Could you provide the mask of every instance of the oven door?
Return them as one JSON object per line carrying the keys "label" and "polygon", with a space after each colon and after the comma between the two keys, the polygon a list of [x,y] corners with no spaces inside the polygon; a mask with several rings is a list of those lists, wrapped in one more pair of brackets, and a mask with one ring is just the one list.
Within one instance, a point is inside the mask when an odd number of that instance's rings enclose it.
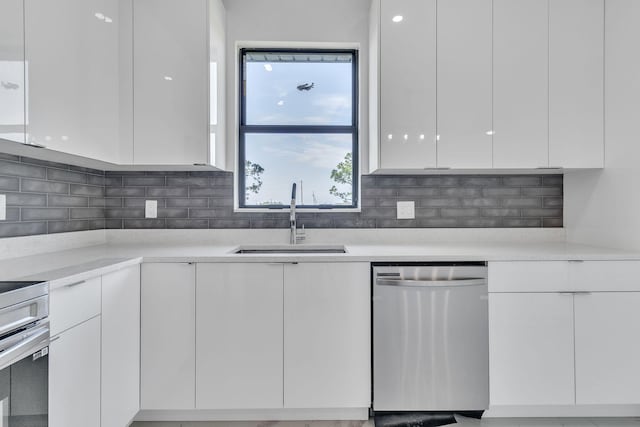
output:
{"label": "oven door", "polygon": [[0,341],[0,427],[48,427],[48,352],[49,330],[48,324],[44,323],[19,332]]}

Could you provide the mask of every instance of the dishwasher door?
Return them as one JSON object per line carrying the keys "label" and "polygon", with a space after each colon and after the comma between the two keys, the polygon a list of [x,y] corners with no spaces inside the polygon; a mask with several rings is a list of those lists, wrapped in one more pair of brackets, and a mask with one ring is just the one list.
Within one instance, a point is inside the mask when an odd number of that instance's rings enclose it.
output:
{"label": "dishwasher door", "polygon": [[438,265],[402,266],[373,266],[373,345],[374,383],[373,408],[377,411],[477,411],[487,409],[489,404],[488,313],[487,268],[483,263],[454,263]]}

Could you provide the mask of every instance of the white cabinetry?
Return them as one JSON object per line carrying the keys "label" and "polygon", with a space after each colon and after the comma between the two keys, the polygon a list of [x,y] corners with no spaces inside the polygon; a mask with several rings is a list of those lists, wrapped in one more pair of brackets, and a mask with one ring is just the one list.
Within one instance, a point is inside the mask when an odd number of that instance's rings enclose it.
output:
{"label": "white cabinetry", "polygon": [[330,408],[369,407],[371,386],[370,345],[370,269],[368,263],[303,263],[285,265],[284,272],[284,407],[289,408]]}
{"label": "white cabinetry", "polygon": [[492,61],[491,57],[492,43],[492,0],[439,0],[437,6],[437,166],[455,168],[492,168]]}
{"label": "white cabinetry", "polygon": [[3,0],[0,4],[0,124],[0,139],[21,143],[25,142],[25,80],[23,8],[23,0]]}
{"label": "white cabinetry", "polygon": [[197,264],[197,282],[196,390],[196,408],[201,409],[227,409],[282,408],[283,401],[283,264],[241,263],[221,263],[217,264]]}
{"label": "white cabinetry", "polygon": [[640,357],[640,346],[635,338],[640,332],[640,315],[637,308],[640,303],[640,261],[587,261],[581,262],[551,261],[547,262],[489,262],[490,352],[490,372],[491,406],[542,406],[563,405],[568,408],[577,405],[636,405],[640,403],[640,388],[636,380],[640,373],[637,361]]}
{"label": "white cabinetry", "polygon": [[195,163],[209,163],[209,55],[208,0],[135,0],[133,4],[134,110],[134,164],[176,164],[191,165]]}
{"label": "white cabinetry", "polygon": [[573,301],[572,294],[562,295],[558,293],[499,293],[490,295],[489,303],[490,335],[490,405],[527,405],[574,404],[574,392]]}
{"label": "white cabinetry", "polygon": [[139,410],[140,388],[140,267],[137,265],[103,276],[102,281],[102,416],[101,427],[123,427],[129,424]]}
{"label": "white cabinetry", "polygon": [[580,405],[595,404],[630,404],[637,405],[640,401],[640,385],[638,381],[640,377],[640,342],[638,338],[640,334],[640,292],[603,292],[575,296],[575,335],[576,403]]}
{"label": "white cabinetry", "polygon": [[195,409],[195,265],[186,263],[149,263],[142,265],[141,284],[141,409]]}
{"label": "white cabinetry", "polygon": [[[379,25],[380,39],[380,87],[380,167],[384,169],[422,169],[436,166],[436,0],[381,0]],[[377,117],[376,111],[370,113]]]}
{"label": "white cabinetry", "polygon": [[118,80],[119,62],[118,37],[118,0],[25,0],[25,41],[27,101],[27,142],[41,144],[53,150],[110,162],[118,162],[119,91]]}
{"label": "white cabinetry", "polygon": [[76,326],[53,338],[50,345],[49,364],[49,427],[77,427],[100,426],[101,351],[100,316],[96,316]]}
{"label": "white cabinetry", "polygon": [[603,168],[604,157],[604,0],[550,0],[549,7],[549,165],[570,168]]}
{"label": "white cabinetry", "polygon": [[548,30],[549,11],[547,2],[536,0],[493,0],[493,106],[494,136],[493,135],[494,161],[493,166],[497,168],[532,168],[548,166],[548,45],[549,41]]}

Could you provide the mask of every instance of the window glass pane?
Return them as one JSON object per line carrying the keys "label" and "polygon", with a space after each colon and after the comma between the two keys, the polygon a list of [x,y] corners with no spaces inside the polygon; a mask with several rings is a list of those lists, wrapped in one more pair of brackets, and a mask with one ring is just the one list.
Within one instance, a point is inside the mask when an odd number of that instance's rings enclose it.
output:
{"label": "window glass pane", "polygon": [[246,54],[246,67],[245,71],[246,85],[246,125],[352,125],[352,70],[353,54],[293,54],[259,53],[251,52]]}
{"label": "window glass pane", "polygon": [[246,183],[245,202],[247,206],[264,205],[289,205],[292,183],[297,182],[297,205],[351,205],[352,195],[352,134],[245,134],[245,171]]}

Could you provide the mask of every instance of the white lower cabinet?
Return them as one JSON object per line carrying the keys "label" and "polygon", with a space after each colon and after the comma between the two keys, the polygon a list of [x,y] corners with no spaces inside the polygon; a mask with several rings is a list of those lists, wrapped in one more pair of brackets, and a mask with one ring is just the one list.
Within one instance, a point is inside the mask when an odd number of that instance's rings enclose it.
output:
{"label": "white lower cabinet", "polygon": [[244,263],[197,264],[196,313],[196,409],[226,409],[281,408],[283,403],[283,264]]}
{"label": "white lower cabinet", "polygon": [[597,404],[640,404],[640,362],[640,309],[640,292],[600,292],[588,294],[576,294],[575,299],[575,337],[576,403],[580,405]]}
{"label": "white lower cabinet", "polygon": [[141,409],[195,409],[195,265],[187,263],[149,263],[142,265],[141,282]]}
{"label": "white lower cabinet", "polygon": [[52,339],[50,346],[49,365],[49,427],[77,427],[100,426],[101,408],[101,320],[99,315],[65,331]]}
{"label": "white lower cabinet", "polygon": [[574,404],[574,394],[573,301],[572,294],[563,295],[558,293],[499,293],[490,295],[489,301],[490,343],[490,405],[529,405]]}
{"label": "white lower cabinet", "polygon": [[371,394],[370,337],[370,268],[368,263],[301,263],[284,265],[284,407],[289,408],[336,408],[369,407]]}
{"label": "white lower cabinet", "polygon": [[128,425],[139,410],[140,388],[140,266],[138,265],[102,276],[102,402],[101,427],[123,427]]}

